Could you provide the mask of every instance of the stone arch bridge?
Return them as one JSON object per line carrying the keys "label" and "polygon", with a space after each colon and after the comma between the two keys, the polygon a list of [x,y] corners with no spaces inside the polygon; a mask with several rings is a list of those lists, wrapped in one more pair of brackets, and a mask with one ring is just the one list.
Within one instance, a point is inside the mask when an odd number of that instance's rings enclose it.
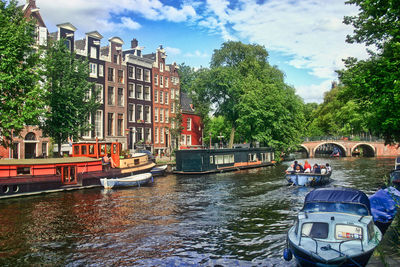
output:
{"label": "stone arch bridge", "polygon": [[400,156],[400,150],[399,145],[385,145],[383,141],[367,141],[333,140],[325,140],[321,141],[306,141],[301,144],[301,146],[307,153],[310,158],[314,157],[317,150],[325,145],[334,145],[341,150],[341,156],[347,157],[356,155],[358,150],[359,152],[361,148],[369,156],[373,156],[377,157],[384,156]]}

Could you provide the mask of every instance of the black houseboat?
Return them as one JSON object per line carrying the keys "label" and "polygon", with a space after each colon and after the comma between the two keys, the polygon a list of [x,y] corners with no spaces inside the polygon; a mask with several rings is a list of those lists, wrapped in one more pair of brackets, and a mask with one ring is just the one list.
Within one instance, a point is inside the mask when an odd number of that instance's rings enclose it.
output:
{"label": "black houseboat", "polygon": [[273,159],[274,153],[273,149],[263,147],[265,148],[245,148],[223,149],[188,149],[176,151],[176,169],[173,173],[180,174],[200,174],[231,171],[250,168],[254,168],[273,165],[274,163]]}

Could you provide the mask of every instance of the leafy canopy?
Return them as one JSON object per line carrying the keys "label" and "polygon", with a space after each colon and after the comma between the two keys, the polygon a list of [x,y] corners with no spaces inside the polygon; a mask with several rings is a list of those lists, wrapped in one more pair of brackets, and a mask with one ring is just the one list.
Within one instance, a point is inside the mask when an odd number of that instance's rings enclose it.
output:
{"label": "leafy canopy", "polygon": [[33,22],[25,19],[20,8],[17,7],[17,2],[13,0],[9,2],[1,0],[0,3],[0,104],[0,135],[2,138],[1,142],[5,147],[12,145],[12,135],[18,135],[26,124],[37,125],[38,119],[43,111],[43,102],[41,101],[43,94],[43,89],[38,85],[39,76],[37,72],[39,61],[39,54],[34,50],[35,38],[35,26]]}

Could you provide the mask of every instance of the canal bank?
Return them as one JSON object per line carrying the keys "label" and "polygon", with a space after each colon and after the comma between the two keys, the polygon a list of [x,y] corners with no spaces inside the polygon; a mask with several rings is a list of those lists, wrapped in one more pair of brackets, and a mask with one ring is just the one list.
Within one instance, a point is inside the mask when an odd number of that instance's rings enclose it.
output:
{"label": "canal bank", "polygon": [[[214,266],[218,264],[225,266],[295,266],[295,261],[285,262],[282,258],[282,252],[285,246],[285,237],[304,201],[304,196],[312,189],[304,187],[288,187],[283,177],[283,173],[290,161],[277,166],[226,173],[195,176],[182,176],[169,175],[157,178],[152,186],[117,190],[104,190],[100,188],[55,193],[24,198],[2,200],[0,207],[0,224],[3,228],[0,232],[0,266],[46,265],[51,266],[133,266]],[[371,195],[383,181],[382,177],[393,167],[393,159],[360,158],[334,159],[311,159],[312,162],[329,163],[333,168],[332,182],[326,186],[342,186],[358,188]],[[375,255],[371,260],[371,265],[377,260]]]}

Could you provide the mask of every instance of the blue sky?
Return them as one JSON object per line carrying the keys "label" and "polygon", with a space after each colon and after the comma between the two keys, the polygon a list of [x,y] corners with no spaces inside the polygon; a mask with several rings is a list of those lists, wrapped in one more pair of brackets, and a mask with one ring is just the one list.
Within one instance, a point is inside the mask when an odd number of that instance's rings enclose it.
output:
{"label": "blue sky", "polygon": [[160,44],[166,49],[169,63],[182,63],[194,67],[208,67],[214,49],[218,49],[224,41],[231,40],[264,45],[268,52],[270,65],[275,65],[285,73],[287,83],[295,87],[297,93],[307,102],[322,102],[324,93],[330,89],[331,82],[337,79],[335,70],[343,68],[342,58],[353,56],[361,59],[367,57],[364,46],[356,44],[349,44],[345,42],[346,35],[352,33],[352,27],[342,24],[344,15],[357,15],[356,6],[345,5],[343,0],[189,0],[71,0],[67,1],[51,0],[35,0],[42,16],[50,32],[56,31],[56,24],[69,22],[78,28],[76,33],[78,38],[84,38],[84,33],[96,30],[103,35],[102,45],[106,45],[110,37],[117,36],[125,41],[125,48],[129,48],[132,37],[138,39],[139,45],[145,47],[144,53],[153,53]]}

